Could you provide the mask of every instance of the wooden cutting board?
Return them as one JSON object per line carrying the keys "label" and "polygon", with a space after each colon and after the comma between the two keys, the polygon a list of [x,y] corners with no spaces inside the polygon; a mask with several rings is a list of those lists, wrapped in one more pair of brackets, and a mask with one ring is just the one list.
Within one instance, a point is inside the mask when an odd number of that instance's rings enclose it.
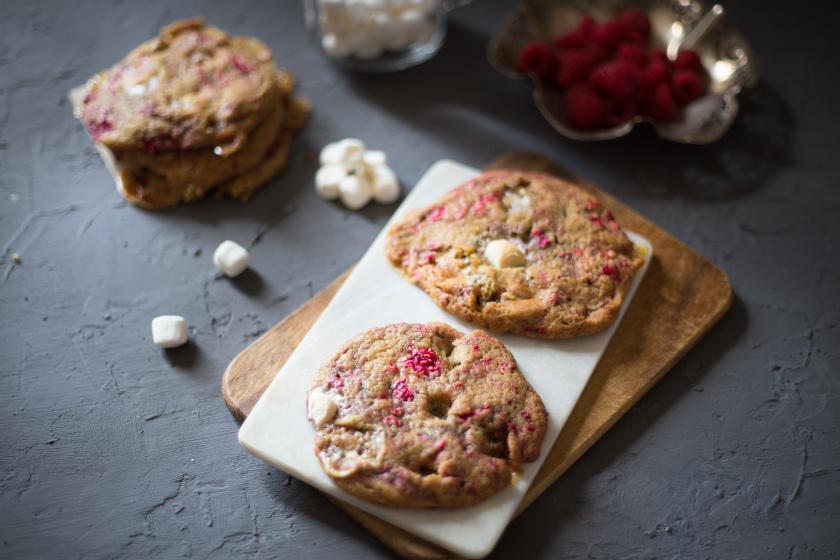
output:
{"label": "wooden cutting board", "polygon": [[[651,265],[619,327],[517,512],[521,512],[540,495],[657,382],[726,312],[732,302],[732,291],[728,278],[722,270],[634,211],[599,189],[543,156],[527,153],[510,153],[492,162],[486,169],[511,169],[546,172],[570,180],[593,192],[611,208],[623,226],[647,238],[654,248]],[[349,269],[239,354],[229,365],[222,378],[222,394],[228,407],[238,420],[244,419],[349,274]],[[385,544],[404,557],[423,559],[454,558],[453,554],[339,500],[329,498]]]}

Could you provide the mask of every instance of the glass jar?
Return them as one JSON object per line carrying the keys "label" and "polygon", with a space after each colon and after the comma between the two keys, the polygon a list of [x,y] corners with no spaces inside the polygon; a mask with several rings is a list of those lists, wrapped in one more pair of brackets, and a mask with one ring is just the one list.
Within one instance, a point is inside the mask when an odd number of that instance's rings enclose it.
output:
{"label": "glass jar", "polygon": [[466,4],[469,0],[303,0],[306,26],[318,48],[324,56],[343,68],[368,72],[389,72],[404,69],[426,61],[436,54],[442,45],[446,34],[446,13],[456,6]]}

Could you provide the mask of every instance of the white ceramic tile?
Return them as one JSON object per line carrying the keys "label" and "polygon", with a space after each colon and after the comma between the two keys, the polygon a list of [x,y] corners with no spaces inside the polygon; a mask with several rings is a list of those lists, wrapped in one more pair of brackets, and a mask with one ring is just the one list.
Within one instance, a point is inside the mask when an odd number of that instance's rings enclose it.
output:
{"label": "white ceramic tile", "polygon": [[[512,352],[522,372],[541,396],[549,413],[549,424],[539,460],[525,466],[522,474],[513,485],[477,506],[456,510],[415,510],[384,507],[359,500],[334,485],[321,469],[313,450],[314,431],[305,417],[305,394],[317,369],[348,339],[371,327],[397,322],[444,321],[467,333],[476,328],[442,311],[418,288],[406,282],[385,258],[385,234],[383,229],[353,272],[270,385],[239,431],[239,441],[249,452],[303,481],[425,539],[467,557],[478,558],[490,552],[506,527],[570,413],[615,330],[618,321],[604,332],[592,336],[562,341],[544,341],[513,335],[499,336]],[[396,212],[392,221],[409,210],[429,205],[451,188],[477,174],[477,170],[444,159],[431,167]],[[644,268],[637,274],[621,312],[621,317],[648,267],[652,251],[649,241],[630,233],[634,242],[648,248]]]}

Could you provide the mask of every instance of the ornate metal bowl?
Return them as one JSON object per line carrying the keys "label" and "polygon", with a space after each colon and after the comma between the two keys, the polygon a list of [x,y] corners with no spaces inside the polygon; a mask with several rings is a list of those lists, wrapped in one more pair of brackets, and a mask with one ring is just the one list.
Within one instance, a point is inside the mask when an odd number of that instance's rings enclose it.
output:
{"label": "ornate metal bowl", "polygon": [[668,122],[658,122],[641,114],[615,128],[593,131],[579,131],[570,126],[563,102],[563,92],[534,80],[534,100],[541,113],[556,130],[566,137],[577,140],[602,140],[618,138],[627,134],[640,122],[650,123],[661,137],[677,142],[693,144],[708,144],[721,138],[732,124],[739,110],[737,95],[742,88],[755,86],[759,78],[758,62],[749,44],[723,19],[724,9],[718,3],[709,8],[698,0],[524,0],[493,37],[488,46],[487,55],[491,64],[504,75],[518,79],[526,78],[516,67],[517,54],[530,41],[548,41],[573,29],[583,14],[589,14],[599,20],[606,19],[625,8],[636,7],[646,11],[651,21],[651,41],[653,46],[662,48],[672,60],[680,48],[691,48],[697,50],[709,78],[709,93],[684,107],[681,118]]}

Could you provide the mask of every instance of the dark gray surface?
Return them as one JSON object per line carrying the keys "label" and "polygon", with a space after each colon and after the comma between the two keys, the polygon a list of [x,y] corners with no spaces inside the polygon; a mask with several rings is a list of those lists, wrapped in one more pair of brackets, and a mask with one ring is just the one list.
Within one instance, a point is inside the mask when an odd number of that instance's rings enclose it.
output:
{"label": "dark gray surface", "polygon": [[[743,96],[743,111],[730,134],[716,146],[694,147],[665,144],[644,129],[611,143],[576,144],[556,136],[533,108],[527,87],[499,76],[483,60],[483,45],[512,4],[480,2],[455,14],[448,42],[436,60],[391,76],[349,76],[335,72],[309,47],[297,2],[189,2],[170,7],[141,2],[0,2],[0,407],[0,558],[229,557],[292,558],[387,556],[389,552],[315,491],[247,455],[236,443],[236,425],[219,396],[219,377],[231,357],[358,259],[394,207],[373,207],[356,214],[317,199],[310,184],[316,164],[303,158],[303,151],[351,134],[387,151],[405,185],[412,185],[432,162],[445,157],[478,166],[511,149],[530,149],[548,154],[606,188],[726,269],[737,293],[733,309],[692,352],[507,531],[494,555],[499,558],[827,558],[840,550],[840,461],[838,385],[839,175],[837,16],[827,3],[802,3],[817,14],[795,21],[786,1],[732,1],[728,11],[765,61],[764,83]],[[198,14],[235,33],[259,35],[300,79],[300,90],[314,101],[314,117],[296,141],[291,169],[245,205],[209,202],[152,214],[124,204],[64,97],[66,90],[110,64],[173,18]],[[227,237],[252,247],[253,271],[235,281],[218,278],[209,261],[215,245]],[[149,319],[167,312],[187,317],[194,345],[163,354],[150,343]],[[9,262],[12,252],[23,256],[20,267]]]}

